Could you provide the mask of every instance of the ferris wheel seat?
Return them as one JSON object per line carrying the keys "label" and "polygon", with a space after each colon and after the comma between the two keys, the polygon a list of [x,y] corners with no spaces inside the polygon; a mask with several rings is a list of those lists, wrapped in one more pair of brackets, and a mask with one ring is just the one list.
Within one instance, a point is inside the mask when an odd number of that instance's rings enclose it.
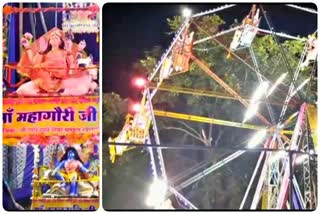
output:
{"label": "ferris wheel seat", "polygon": [[252,25],[247,24],[242,28],[244,29],[240,29],[235,32],[233,39],[230,45],[230,49],[234,51],[235,50],[242,48],[245,48],[250,47],[257,32],[258,31],[256,27]]}
{"label": "ferris wheel seat", "polygon": [[146,137],[148,133],[147,132],[145,129],[145,126],[144,128],[136,127],[132,127],[131,132],[129,137],[129,141],[134,143],[138,143],[140,144],[144,143]]}

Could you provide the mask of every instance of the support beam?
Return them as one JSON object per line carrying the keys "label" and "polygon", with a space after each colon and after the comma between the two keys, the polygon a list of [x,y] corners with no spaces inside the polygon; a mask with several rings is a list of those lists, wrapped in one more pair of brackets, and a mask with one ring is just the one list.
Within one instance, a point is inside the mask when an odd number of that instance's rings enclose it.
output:
{"label": "support beam", "polygon": [[202,12],[195,14],[192,16],[191,17],[191,18],[195,18],[201,16],[207,15],[218,12],[219,11],[229,8],[236,6],[236,4],[230,4],[228,5],[229,4],[216,8]]}
{"label": "support beam", "polygon": [[[262,126],[258,126],[250,124],[246,124],[237,122],[223,120],[198,116],[194,115],[185,114],[172,112],[162,111],[158,110],[154,110],[154,112],[155,116],[172,118],[175,119],[187,120],[189,121],[205,123],[232,127],[243,128],[247,129],[256,130],[266,129],[266,127]],[[281,130],[280,133],[285,134],[292,134],[292,130]],[[276,131],[272,127],[267,130],[270,132],[272,132]]]}
{"label": "support beam", "polygon": [[261,32],[269,34],[273,34],[273,33],[278,36],[284,38],[296,40],[302,41],[306,41],[306,39],[304,38],[297,37],[293,36],[280,32],[281,33],[277,32],[272,32],[272,31],[259,28],[257,28],[259,32]]}
{"label": "support beam", "polygon": [[[147,94],[146,99],[147,97],[147,103],[149,110],[151,116],[152,126],[154,133],[155,140],[157,145],[160,146],[160,140],[158,132],[158,130],[154,114],[154,112],[151,100],[150,93],[149,89],[147,89],[146,94]],[[167,177],[166,173],[165,166],[164,162],[161,148],[157,148],[158,157],[160,165],[161,175],[165,182],[167,182]]]}
{"label": "support beam", "polygon": [[[217,82],[227,91],[233,96],[237,98],[244,106],[248,108],[249,107],[249,103],[245,100],[235,91],[229,86],[219,77],[214,72],[210,70],[206,64],[193,55],[191,55],[191,57],[198,66],[207,74],[213,79]],[[260,114],[258,113],[256,113],[257,117],[267,125],[270,126],[271,124],[267,119]]]}
{"label": "support beam", "polygon": [[[263,167],[261,171],[259,180],[257,185],[256,190],[254,194],[252,203],[251,204],[250,209],[255,210],[257,209],[258,204],[261,197],[262,191],[264,184],[266,176],[267,178],[268,166],[268,161],[271,155],[269,152],[266,155],[266,159],[265,159]],[[267,143],[266,141],[265,148],[273,148],[275,143],[276,137],[276,135],[274,135],[273,138],[270,143],[270,145],[268,141]],[[264,154],[262,153],[259,155],[261,156]]]}
{"label": "support beam", "polygon": [[177,197],[181,200],[182,200],[183,203],[191,209],[198,210],[198,208],[194,205],[181,194],[175,189],[173,187],[169,186],[169,190]]}
{"label": "support beam", "polygon": [[[252,47],[250,45],[249,50],[250,54],[254,65],[256,69],[259,72],[256,72],[256,74],[260,83],[261,85],[263,81],[261,74],[261,72],[259,68],[257,60],[255,56],[255,54]],[[274,125],[276,122],[274,116],[274,112],[270,105],[267,102],[267,107],[271,120],[271,121]],[[267,97],[266,99],[268,99]]]}
{"label": "support beam", "polygon": [[247,151],[238,151],[220,161],[216,163],[210,167],[197,174],[189,179],[183,182],[179,185],[176,188],[179,190],[185,188],[190,185],[208,175],[209,174],[225,165],[231,161],[237,158],[246,152]]}
{"label": "support beam", "polygon": [[310,13],[317,14],[317,11],[313,9],[299,6],[292,4],[286,4],[286,6],[294,8],[305,11]]}
{"label": "support beam", "polygon": [[[283,177],[283,181],[280,188],[279,198],[278,200],[277,209],[283,209],[287,200],[288,196],[289,188],[289,168],[293,163],[288,162],[284,165],[285,173]],[[301,129],[303,125],[306,115],[306,104],[304,103],[301,107],[297,122],[294,131],[294,133],[291,139],[290,148],[291,151],[295,151],[298,150],[298,139],[301,134]],[[293,155],[292,160],[294,163],[296,155]]]}
{"label": "support beam", "polygon": [[225,34],[230,33],[240,28],[242,26],[238,26],[234,27],[230,29],[223,31],[220,32],[214,35],[206,37],[202,39],[196,40],[198,41],[193,42],[193,45],[196,45],[207,41],[213,38],[215,38],[219,36],[221,36]]}
{"label": "support beam", "polygon": [[[45,24],[45,20],[44,15],[42,10],[39,11],[40,17],[40,21],[41,21],[44,32],[47,33],[48,32],[46,22]],[[37,3],[39,9],[40,8],[41,10],[42,6],[41,8],[41,3]]]}
{"label": "support beam", "polygon": [[[197,89],[182,87],[171,86],[167,85],[163,85],[159,87],[158,88],[157,87],[153,85],[152,85],[148,87],[152,89],[154,89],[156,88],[160,91],[171,92],[185,94],[196,96],[212,97],[217,98],[223,99],[238,100],[237,98],[228,94],[224,93],[206,90]],[[282,106],[284,104],[282,103],[270,101],[265,101],[261,100],[260,102],[262,103],[266,103],[266,104]],[[244,97],[240,95],[243,99],[249,102],[250,102],[251,99],[248,97]],[[292,107],[295,105],[291,104],[288,104],[288,106]]]}

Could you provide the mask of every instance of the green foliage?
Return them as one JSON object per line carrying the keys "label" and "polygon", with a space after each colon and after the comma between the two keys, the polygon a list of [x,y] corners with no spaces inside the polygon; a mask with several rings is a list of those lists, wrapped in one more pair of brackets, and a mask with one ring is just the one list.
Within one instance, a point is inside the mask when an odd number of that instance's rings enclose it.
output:
{"label": "green foliage", "polygon": [[168,26],[169,26],[172,31],[177,31],[180,27],[183,22],[183,17],[181,16],[174,16],[172,19],[168,18],[167,19]]}
{"label": "green foliage", "polygon": [[197,25],[198,25],[209,34],[211,35],[218,32],[220,26],[226,23],[217,15],[211,15],[209,16],[203,16],[198,22],[197,20]]}
{"label": "green foliage", "polygon": [[128,105],[128,99],[122,99],[118,94],[114,93],[105,93],[107,94],[103,94],[102,102],[103,126],[103,135],[104,139],[106,139],[111,136],[114,136],[120,132],[125,120],[125,117],[127,113]]}

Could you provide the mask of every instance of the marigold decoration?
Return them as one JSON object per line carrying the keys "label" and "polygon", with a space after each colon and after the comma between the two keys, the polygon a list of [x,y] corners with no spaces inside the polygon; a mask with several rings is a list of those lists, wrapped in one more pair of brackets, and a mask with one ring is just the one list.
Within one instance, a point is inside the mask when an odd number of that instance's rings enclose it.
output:
{"label": "marigold decoration", "polygon": [[20,139],[16,138],[3,138],[3,144],[9,146],[17,146],[20,141]]}
{"label": "marigold decoration", "polygon": [[29,135],[31,136],[26,136],[22,138],[21,137],[20,143],[25,144],[43,145],[47,145],[47,137],[43,135]]}
{"label": "marigold decoration", "polygon": [[90,17],[99,12],[99,7],[97,4],[93,3],[90,6],[86,7],[77,8],[71,7],[58,8],[54,7],[38,8],[20,8],[14,7],[7,5],[3,7],[3,14],[6,15],[10,15],[13,13],[29,13],[48,12],[53,12],[51,11],[57,12],[76,11],[87,11],[91,12],[90,15]]}
{"label": "marigold decoration", "polygon": [[81,134],[74,132],[69,134],[66,136],[66,137],[69,144],[69,145],[78,144],[81,137]]}
{"label": "marigold decoration", "polygon": [[8,5],[7,5],[3,7],[3,14],[6,15],[10,15],[16,11],[15,9],[17,9]]}
{"label": "marigold decoration", "polygon": [[[99,31],[99,25],[98,21],[99,15],[97,14],[99,11],[99,7],[97,4],[93,3],[65,3],[64,7],[67,8],[71,8],[75,9],[71,11],[67,11],[67,10],[63,12],[63,20],[62,27],[65,32],[71,29],[73,33],[98,33]],[[86,10],[82,10],[82,8],[86,8]]]}
{"label": "marigold decoration", "polygon": [[85,133],[81,135],[79,141],[80,144],[84,144],[85,143],[91,138],[91,134],[89,133]]}
{"label": "marigold decoration", "polygon": [[48,137],[48,144],[59,144],[61,140],[59,136],[52,136]]}

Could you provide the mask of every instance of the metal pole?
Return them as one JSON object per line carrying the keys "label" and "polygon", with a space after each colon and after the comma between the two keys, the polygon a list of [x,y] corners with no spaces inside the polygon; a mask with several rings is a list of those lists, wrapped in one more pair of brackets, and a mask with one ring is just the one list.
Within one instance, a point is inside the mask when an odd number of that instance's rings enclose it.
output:
{"label": "metal pole", "polygon": [[[158,174],[156,166],[154,157],[153,148],[151,147],[147,148],[149,149],[150,161],[151,165],[154,178],[158,178]],[[150,135],[147,139],[146,143],[147,145],[151,145],[150,137]]]}
{"label": "metal pole", "polygon": [[192,15],[192,19],[193,18],[201,16],[207,15],[218,12],[219,11],[229,8],[236,6],[236,4],[229,4],[231,5],[226,4],[226,5],[216,8],[202,12]]}
{"label": "metal pole", "polygon": [[[150,116],[151,114],[152,126],[154,131],[154,135],[156,144],[160,146],[160,140],[157,126],[155,117],[154,112],[150,95],[150,92],[148,88],[146,91],[147,98],[147,102],[149,106]],[[165,181],[167,181],[167,177],[166,173],[165,166],[164,162],[161,148],[157,148],[157,151],[160,164],[160,171],[161,169],[162,176]]]}
{"label": "metal pole", "polygon": [[[23,13],[19,13],[19,39],[22,37],[23,33]],[[19,53],[21,57],[22,51],[22,47],[20,44],[19,49]],[[19,8],[22,9],[23,7],[23,3],[19,3]]]}
{"label": "metal pole", "polygon": [[[55,15],[55,27],[57,27],[57,20],[58,12],[56,10]],[[58,8],[58,3],[56,3],[56,8]]]}
{"label": "metal pole", "polygon": [[192,209],[197,210],[199,209],[194,205],[181,194],[174,188],[170,186],[169,185],[169,190],[176,196],[183,201],[183,203]]}
{"label": "metal pole", "polygon": [[[30,22],[31,30],[34,40],[36,40],[37,37],[35,27],[34,18],[35,14],[33,13],[29,13]],[[32,5],[30,2],[29,7],[32,7]]]}
{"label": "metal pole", "polygon": [[[42,11],[39,12],[40,16],[40,19],[45,33],[47,33],[48,30],[47,29],[46,23],[45,22],[44,15]],[[41,3],[37,3],[39,9],[40,7],[41,9]]]}
{"label": "metal pole", "polygon": [[[256,74],[260,83],[260,85],[263,81],[257,60],[255,56],[255,54],[253,50],[252,46],[250,46],[249,49],[250,54],[254,65],[255,66],[257,71]],[[273,124],[277,123],[276,122],[274,117],[274,113],[273,110],[269,104],[267,102],[266,106],[267,104],[268,113],[269,111],[270,118]]]}
{"label": "metal pole", "polygon": [[207,175],[218,169],[233,160],[245,153],[247,151],[240,151],[236,152],[227,157],[216,163],[210,167],[204,170],[187,180],[182,183],[176,187],[178,191],[185,188],[190,185],[201,179]]}
{"label": "metal pole", "polygon": [[292,7],[297,9],[305,11],[310,13],[317,14],[317,11],[313,9],[305,7],[297,6],[299,5],[290,4],[286,4],[286,6]]}
{"label": "metal pole", "polygon": [[292,162],[292,152],[290,149],[289,154],[289,198],[290,210],[293,210],[294,209],[293,200],[293,175],[292,170],[293,172],[292,165],[293,165]]}
{"label": "metal pole", "polygon": [[[260,164],[261,164],[266,153],[265,151],[262,151],[260,154],[259,158],[253,173],[252,175],[249,183],[244,196],[243,198],[239,209],[242,210],[246,201],[248,195],[255,178],[256,178],[257,173],[259,168],[260,168]],[[272,148],[275,141],[276,135],[274,135],[270,144],[270,148]],[[269,147],[268,142],[268,138],[265,145],[266,149],[267,148]],[[268,153],[267,156],[266,160],[267,160],[270,155]],[[265,161],[265,165],[267,162],[267,161]],[[260,179],[259,180],[260,182]],[[262,189],[262,186],[261,187]]]}

